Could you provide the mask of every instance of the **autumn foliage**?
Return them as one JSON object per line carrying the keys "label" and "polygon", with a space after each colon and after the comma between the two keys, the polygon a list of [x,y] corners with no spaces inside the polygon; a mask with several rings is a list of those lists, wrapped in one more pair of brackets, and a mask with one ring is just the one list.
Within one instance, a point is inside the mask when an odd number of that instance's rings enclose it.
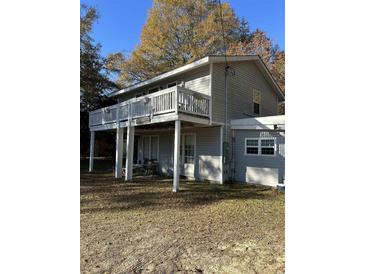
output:
{"label": "autumn foliage", "polygon": [[110,54],[107,59],[107,65],[108,69],[118,74],[118,86],[123,87],[145,80],[175,68],[194,61],[208,55],[228,53],[230,55],[259,54],[283,90],[285,90],[285,52],[272,42],[262,30],[250,31],[247,20],[237,17],[229,3],[224,3],[220,5],[219,1],[197,0],[154,0],[153,6],[149,11],[147,21],[142,31],[139,44],[127,58],[121,53]]}

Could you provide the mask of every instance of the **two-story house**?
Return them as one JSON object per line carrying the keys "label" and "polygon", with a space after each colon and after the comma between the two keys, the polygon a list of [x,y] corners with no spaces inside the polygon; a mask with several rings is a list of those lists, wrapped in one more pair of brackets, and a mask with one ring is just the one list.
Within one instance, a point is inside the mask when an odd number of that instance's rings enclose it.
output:
{"label": "two-story house", "polygon": [[[232,137],[231,120],[260,116],[270,116],[277,115],[278,102],[285,100],[283,94],[260,57],[255,55],[251,56],[208,56],[199,60],[121,90],[109,95],[117,98],[118,104],[90,112],[89,123],[91,133],[90,156],[90,171],[93,171],[93,156],[95,136],[95,131],[116,131],[116,152],[115,177],[120,178],[124,175],[126,180],[131,180],[133,175],[133,165],[144,163],[147,160],[157,160],[160,173],[173,176],[173,191],[178,191],[180,174],[196,180],[208,180],[222,183],[231,177],[232,163]],[[125,169],[122,156],[126,154]]]}

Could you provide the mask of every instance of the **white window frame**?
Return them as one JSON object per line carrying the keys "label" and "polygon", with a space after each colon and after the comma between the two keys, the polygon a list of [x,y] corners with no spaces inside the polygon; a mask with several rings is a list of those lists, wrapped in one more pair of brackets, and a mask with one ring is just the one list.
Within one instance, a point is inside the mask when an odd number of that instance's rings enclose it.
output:
{"label": "white window frame", "polygon": [[[276,138],[274,137],[259,137],[255,138],[245,138],[244,141],[244,152],[246,156],[254,156],[271,157],[276,157],[277,151],[277,145]],[[262,154],[261,152],[261,148],[272,148],[272,146],[261,146],[261,140],[274,140],[274,153],[273,155],[267,154]],[[255,146],[247,146],[247,140],[258,140],[258,154],[253,154],[247,153],[247,147],[257,147]]]}
{"label": "white window frame", "polygon": [[[143,135],[142,138],[142,143],[141,141],[142,147],[142,161],[143,163],[145,159],[151,160],[152,148],[152,137],[157,137],[157,161],[159,161],[159,135]],[[148,138],[149,140],[149,148],[148,157],[145,157],[144,152],[144,138]]]}
{"label": "white window frame", "polygon": [[[276,155],[276,138],[272,137],[261,137],[260,140],[259,144],[260,146],[260,151],[259,151],[261,156],[268,156],[275,157]],[[261,149],[263,148],[274,148],[274,154],[270,155],[272,154],[262,154],[262,153]],[[274,145],[272,146],[262,146],[261,143],[262,140],[272,140],[274,141]]]}
{"label": "white window frame", "polygon": [[[197,158],[196,151],[196,146],[197,148],[196,139],[196,133],[181,133],[180,136],[180,145],[182,149],[181,148],[180,159],[180,164],[182,165],[186,164],[190,164],[195,165],[196,161],[196,156]],[[185,137],[186,135],[190,135],[193,136],[194,144],[194,158],[193,163],[186,163],[184,162],[185,156]]]}
{"label": "white window frame", "polygon": [[255,113],[254,103],[255,104],[253,96],[252,99],[252,112],[254,115],[261,115],[262,112],[261,111],[262,94],[261,90],[257,89],[253,89],[252,92],[252,97],[255,90],[259,92],[260,94],[260,102],[258,103],[259,105],[259,113],[257,113],[259,114]]}
{"label": "white window frame", "polygon": [[[244,144],[245,144],[244,148],[245,152],[245,155],[252,156],[259,156],[260,154],[260,138],[245,138]],[[247,153],[247,148],[250,147],[254,147],[256,148],[257,146],[258,150],[258,153],[256,154]],[[247,140],[257,140],[258,145],[256,146],[247,146]]]}

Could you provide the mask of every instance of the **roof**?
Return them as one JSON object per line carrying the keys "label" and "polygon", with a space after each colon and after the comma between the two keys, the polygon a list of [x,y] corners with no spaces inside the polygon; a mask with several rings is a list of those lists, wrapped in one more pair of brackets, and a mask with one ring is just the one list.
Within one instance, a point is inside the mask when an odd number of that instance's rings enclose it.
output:
{"label": "roof", "polygon": [[231,120],[231,125],[232,129],[246,129],[263,130],[261,129],[268,130],[285,130],[285,115],[278,115],[274,116],[259,117],[249,118],[245,118],[241,119]]}
{"label": "roof", "polygon": [[281,101],[285,99],[282,91],[274,79],[266,66],[262,60],[258,55],[252,55],[230,56],[224,56],[210,55],[186,65],[167,72],[147,80],[143,81],[120,90],[109,94],[109,97],[115,96],[127,93],[136,89],[156,82],[174,76],[187,72],[208,64],[213,63],[219,63],[227,61],[227,62],[248,61],[254,61],[257,65],[260,70],[264,75],[266,79],[275,91]]}

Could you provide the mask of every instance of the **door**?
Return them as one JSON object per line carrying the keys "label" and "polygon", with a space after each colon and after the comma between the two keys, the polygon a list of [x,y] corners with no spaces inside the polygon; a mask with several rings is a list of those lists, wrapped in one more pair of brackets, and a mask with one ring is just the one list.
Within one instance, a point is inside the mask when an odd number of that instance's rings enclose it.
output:
{"label": "door", "polygon": [[143,136],[142,141],[142,155],[143,163],[144,163],[149,160],[158,161],[159,159],[159,137],[157,136]]}
{"label": "door", "polygon": [[181,175],[192,178],[194,178],[196,151],[196,137],[195,133],[189,133],[185,134],[181,134],[180,147],[180,171]]}

